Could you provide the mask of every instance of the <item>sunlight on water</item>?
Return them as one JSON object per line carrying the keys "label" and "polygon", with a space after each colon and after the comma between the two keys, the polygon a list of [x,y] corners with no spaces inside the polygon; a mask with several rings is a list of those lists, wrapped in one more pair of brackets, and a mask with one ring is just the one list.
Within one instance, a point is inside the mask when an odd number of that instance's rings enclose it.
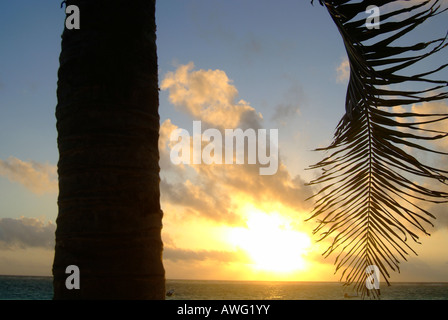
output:
{"label": "sunlight on water", "polygon": [[[204,299],[225,300],[329,300],[336,300],[345,299],[343,294],[347,292],[341,284],[336,282],[248,282],[226,281],[203,281],[181,280],[167,280],[167,289],[173,289],[175,294],[167,299],[190,300],[200,300]],[[434,300],[439,299],[448,300],[448,283],[397,283],[390,287],[384,286],[381,289],[381,299],[386,300]]]}

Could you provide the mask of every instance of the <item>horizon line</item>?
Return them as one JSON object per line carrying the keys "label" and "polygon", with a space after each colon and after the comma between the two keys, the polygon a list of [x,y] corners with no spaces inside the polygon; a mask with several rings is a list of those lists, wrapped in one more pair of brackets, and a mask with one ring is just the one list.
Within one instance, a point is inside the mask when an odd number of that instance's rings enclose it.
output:
{"label": "horizon line", "polygon": [[[310,280],[239,280],[209,279],[171,278],[166,278],[165,281],[208,281],[213,282],[211,281],[218,282],[267,282],[300,283],[338,283],[342,285],[344,284],[344,282],[331,280],[326,281]],[[435,284],[448,284],[448,281],[389,281],[390,284]],[[0,277],[23,277],[46,278],[53,278],[53,275],[27,275],[5,274],[0,274]],[[388,284],[386,281],[380,281],[380,283]]]}

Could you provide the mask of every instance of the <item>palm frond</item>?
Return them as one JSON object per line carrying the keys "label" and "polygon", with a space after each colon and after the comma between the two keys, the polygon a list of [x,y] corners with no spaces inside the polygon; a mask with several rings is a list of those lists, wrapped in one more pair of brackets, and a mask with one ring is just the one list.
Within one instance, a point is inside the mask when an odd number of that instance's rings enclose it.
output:
{"label": "palm frond", "polygon": [[[422,202],[443,203],[448,201],[448,193],[435,190],[433,181],[430,187],[425,187],[424,179],[436,180],[442,184],[446,184],[448,172],[424,163],[413,154],[412,150],[443,154],[447,153],[431,149],[429,142],[447,137],[448,132],[427,129],[427,125],[448,119],[448,114],[440,113],[435,114],[397,111],[394,107],[419,104],[448,98],[448,81],[430,78],[448,65],[448,63],[419,74],[405,75],[407,69],[447,47],[447,36],[411,45],[401,45],[403,37],[427,20],[443,12],[439,0],[427,0],[415,5],[402,1],[388,0],[360,1],[356,2],[347,0],[338,1],[320,0],[321,5],[325,6],[341,34],[347,53],[350,66],[350,76],[346,97],[346,112],[338,124],[332,143],[327,147],[316,150],[328,152],[328,156],[309,168],[322,170],[322,174],[308,184],[324,186],[314,195],[315,205],[311,219],[319,219],[314,233],[320,233],[320,240],[328,239],[332,241],[324,256],[336,254],[335,265],[346,285],[355,284],[355,289],[364,296],[369,293],[365,285],[368,275],[365,270],[370,265],[376,265],[388,285],[391,271],[399,271],[400,260],[405,260],[411,252],[416,254],[409,242],[419,242],[419,233],[428,234],[427,228],[432,225],[433,215],[418,203]],[[367,29],[365,11],[368,5],[376,5],[382,10],[380,29]],[[402,90],[403,84],[423,86],[415,90]],[[402,13],[407,18],[397,19]]]}

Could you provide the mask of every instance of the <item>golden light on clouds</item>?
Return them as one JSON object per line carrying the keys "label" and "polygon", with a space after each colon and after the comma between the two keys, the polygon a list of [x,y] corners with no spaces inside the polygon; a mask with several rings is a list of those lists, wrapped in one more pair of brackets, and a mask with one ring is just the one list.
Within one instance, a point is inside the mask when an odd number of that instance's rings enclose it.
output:
{"label": "golden light on clouds", "polygon": [[[170,156],[174,143],[168,137],[179,126],[168,119],[161,124],[159,144],[161,171],[161,200],[164,213],[164,262],[169,278],[183,278],[185,274],[202,279],[277,280],[302,280],[314,273],[315,247],[311,242],[311,225],[304,226],[303,220],[309,216],[308,210],[311,204],[304,201],[312,194],[300,176],[292,176],[280,158],[278,172],[269,176],[259,175],[260,164],[197,164],[189,163],[176,165],[171,162]],[[229,128],[262,129],[265,125],[264,120],[259,112],[247,102],[238,97],[238,91],[231,80],[223,70],[195,70],[193,62],[178,67],[176,71],[167,73],[161,83],[161,89],[168,92],[170,101],[177,109],[190,115],[192,120],[201,120],[204,128],[215,128],[222,131]]]}
{"label": "golden light on clouds", "polygon": [[27,189],[36,194],[43,194],[48,193],[53,194],[57,193],[58,189],[57,171],[56,166],[48,164],[39,163],[34,161],[24,161],[12,156],[5,160],[0,159],[0,177],[4,176],[12,182],[21,184],[27,188]]}
{"label": "golden light on clouds", "polygon": [[[332,274],[330,261],[322,263],[321,256],[323,248],[312,240],[311,226],[297,219],[297,213],[293,209],[270,202],[266,199],[257,205],[244,201],[246,197],[235,195],[235,214],[241,218],[240,223],[233,225],[210,220],[188,212],[174,214],[165,218],[164,229],[164,263],[170,278],[182,278],[185,273],[202,279],[219,280],[251,280],[262,281],[266,280],[281,281],[322,280],[322,267],[327,274]],[[167,207],[168,211],[175,208]]]}
{"label": "golden light on clouds", "polygon": [[336,79],[337,83],[341,83],[345,84],[349,79],[350,75],[350,64],[348,59],[346,58],[344,58],[339,65],[336,70],[337,74],[337,78]]}
{"label": "golden light on clouds", "polygon": [[[226,74],[223,70],[194,70],[194,62],[187,63],[189,64],[179,66],[175,72],[168,72],[165,76],[160,85],[161,89],[169,91],[169,101],[179,109],[189,114],[195,118],[215,125],[219,125],[226,128],[233,128],[237,127],[243,115],[247,113],[252,113],[256,110],[242,99],[237,99],[238,95],[238,91]],[[262,120],[261,113],[255,116]]]}

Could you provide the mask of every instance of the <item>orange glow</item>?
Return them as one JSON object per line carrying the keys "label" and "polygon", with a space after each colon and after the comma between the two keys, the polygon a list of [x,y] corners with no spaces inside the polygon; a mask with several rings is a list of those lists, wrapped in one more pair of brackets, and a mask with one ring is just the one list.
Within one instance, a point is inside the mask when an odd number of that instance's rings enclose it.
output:
{"label": "orange glow", "polygon": [[292,228],[289,220],[276,212],[266,213],[253,208],[246,210],[247,228],[240,227],[231,229],[228,234],[228,241],[233,245],[245,251],[252,261],[254,270],[267,271],[275,273],[287,273],[299,271],[304,271],[308,265],[304,258],[311,243],[309,236]]}

